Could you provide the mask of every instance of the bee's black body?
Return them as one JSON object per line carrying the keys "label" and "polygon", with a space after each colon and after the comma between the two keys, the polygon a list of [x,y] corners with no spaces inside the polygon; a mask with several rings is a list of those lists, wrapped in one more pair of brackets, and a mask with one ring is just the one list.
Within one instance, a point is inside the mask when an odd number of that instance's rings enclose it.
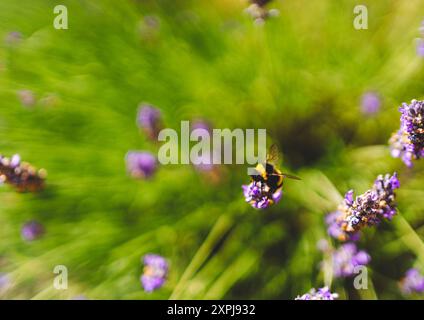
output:
{"label": "bee's black body", "polygon": [[269,163],[263,164],[258,164],[256,168],[257,174],[250,176],[253,181],[258,181],[266,183],[270,190],[269,190],[271,194],[275,192],[283,186],[283,180],[284,176],[275,166]]}

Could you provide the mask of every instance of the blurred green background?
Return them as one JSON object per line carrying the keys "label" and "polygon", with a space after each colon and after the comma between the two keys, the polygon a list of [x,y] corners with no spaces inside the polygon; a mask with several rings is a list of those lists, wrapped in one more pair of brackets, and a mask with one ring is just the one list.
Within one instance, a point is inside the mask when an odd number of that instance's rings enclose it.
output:
{"label": "blurred green background", "polygon": [[[48,171],[47,188],[38,194],[17,193],[8,185],[0,188],[0,272],[9,274],[11,285],[0,297],[7,299],[70,299],[81,294],[90,299],[290,299],[313,288],[329,284],[319,266],[323,254],[316,249],[316,241],[326,237],[325,214],[336,209],[343,193],[352,188],[361,193],[370,188],[377,174],[398,171],[402,185],[398,192],[399,216],[375,229],[367,229],[359,245],[373,256],[369,269],[370,290],[355,291],[349,281],[334,280],[331,287],[344,299],[403,299],[397,282],[412,265],[424,271],[423,163],[417,162],[413,169],[407,169],[401,161],[390,157],[387,141],[399,125],[399,104],[424,97],[424,59],[416,54],[416,43],[424,13],[424,2],[417,0],[364,0],[359,2],[368,6],[369,30],[355,30],[353,8],[359,1],[303,0],[274,1],[269,7],[280,9],[280,15],[258,26],[243,12],[248,3],[238,0],[152,0],[94,1],[2,0],[0,4],[0,96],[0,153],[9,156],[18,152],[22,159]],[[162,166],[152,180],[145,181],[134,180],[126,174],[124,156],[128,150],[148,150],[156,154],[158,147],[139,132],[135,122],[138,103],[146,101],[161,109],[167,127],[178,129],[181,120],[206,119],[216,128],[266,128],[269,140],[277,143],[283,155],[283,169],[302,177],[302,182],[290,181],[285,184],[283,201],[265,211],[257,211],[244,202],[240,185],[248,182],[245,165],[226,166],[216,184],[190,166]],[[141,257],[150,251],[165,256],[170,264],[169,279],[164,287],[150,294],[143,292],[139,279],[142,272]],[[46,227],[46,235],[30,244],[21,239],[20,230],[23,223],[35,219]],[[361,96],[368,91],[378,92],[382,101],[381,111],[371,116],[361,112]],[[69,269],[69,290],[60,291],[53,289],[53,267],[64,264]],[[68,7],[69,30],[53,29],[53,9],[58,3]],[[36,99],[34,107],[23,106],[18,96],[19,90],[30,90]],[[19,31],[23,38],[11,44],[7,39],[12,31]],[[147,23],[152,16],[157,23],[152,26]]]}

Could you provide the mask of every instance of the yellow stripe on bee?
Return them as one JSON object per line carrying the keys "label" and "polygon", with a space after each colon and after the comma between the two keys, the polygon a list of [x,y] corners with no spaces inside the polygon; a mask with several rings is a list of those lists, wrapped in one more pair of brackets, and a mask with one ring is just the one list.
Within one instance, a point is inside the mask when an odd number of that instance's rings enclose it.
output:
{"label": "yellow stripe on bee", "polygon": [[258,164],[256,167],[256,171],[262,176],[265,178],[266,176],[266,170],[263,164]]}
{"label": "yellow stripe on bee", "polygon": [[281,187],[283,185],[283,181],[284,177],[282,174],[282,172],[274,167],[274,171],[279,175],[278,187]]}

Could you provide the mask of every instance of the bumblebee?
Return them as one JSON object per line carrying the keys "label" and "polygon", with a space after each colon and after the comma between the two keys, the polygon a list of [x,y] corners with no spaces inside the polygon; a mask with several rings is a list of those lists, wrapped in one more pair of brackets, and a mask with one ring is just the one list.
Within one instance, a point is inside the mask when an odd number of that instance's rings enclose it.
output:
{"label": "bumblebee", "polygon": [[297,180],[301,180],[299,177],[281,172],[276,166],[275,163],[279,157],[278,149],[275,144],[271,146],[268,154],[265,163],[260,163],[255,167],[256,174],[250,175],[251,180],[256,182],[260,182],[263,184],[268,186],[270,194],[273,194],[283,187],[284,178],[288,178]]}

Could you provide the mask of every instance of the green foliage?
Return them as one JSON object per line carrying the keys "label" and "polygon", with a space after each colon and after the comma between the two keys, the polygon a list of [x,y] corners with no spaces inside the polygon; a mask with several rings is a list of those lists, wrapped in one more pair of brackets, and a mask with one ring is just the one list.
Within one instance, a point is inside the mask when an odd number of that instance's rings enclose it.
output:
{"label": "green foliage", "polygon": [[[369,7],[369,30],[358,31],[352,27],[354,0],[332,1],[286,0],[272,4],[280,10],[280,16],[258,27],[245,15],[241,1],[147,1],[125,0],[61,1],[68,8],[69,30],[54,30],[53,24],[55,0],[2,0],[0,4],[0,37],[5,38],[10,31],[20,31],[24,38],[17,44],[2,43],[0,47],[0,150],[5,156],[19,153],[24,160],[48,170],[47,189],[39,194],[18,194],[8,185],[0,189],[0,272],[10,273],[13,285],[2,297],[27,299],[70,298],[82,294],[91,299],[207,299],[234,298],[289,299],[328,282],[319,266],[322,256],[315,243],[326,235],[323,216],[336,208],[344,192],[353,188],[359,193],[370,187],[378,174],[398,171],[401,182],[398,198],[400,213],[391,223],[384,223],[376,230],[367,230],[360,244],[372,257],[370,268],[371,290],[362,296],[347,282],[333,281],[332,289],[344,298],[385,299],[402,298],[396,284],[405,271],[414,265],[424,270],[423,162],[408,171],[401,161],[390,157],[387,141],[399,124],[398,106],[401,102],[424,97],[423,59],[416,55],[414,41],[419,35],[421,1],[361,1]],[[147,140],[134,123],[138,105],[144,100],[161,108],[166,126],[179,129],[180,120],[207,119],[216,128],[266,128],[270,139],[281,147],[284,169],[302,177],[302,181],[286,181],[282,202],[265,211],[256,211],[244,202],[240,185],[248,181],[245,166],[227,166],[220,182],[213,184],[190,166],[163,166],[150,181],[137,181],[126,175],[124,157],[128,149],[157,151],[158,145]],[[140,258],[150,252],[161,254],[171,262],[169,279],[163,288],[151,294],[143,292],[139,280],[142,270]],[[360,96],[368,90],[376,90],[382,97],[382,110],[372,118],[360,113]],[[28,244],[20,238],[21,224],[34,218],[46,226],[46,234],[39,240]],[[59,292],[52,287],[55,265],[66,265],[69,270],[69,290]],[[22,106],[16,92],[24,89],[34,91],[37,103],[31,107]],[[145,15],[158,17],[159,29],[148,29],[143,23]]]}

